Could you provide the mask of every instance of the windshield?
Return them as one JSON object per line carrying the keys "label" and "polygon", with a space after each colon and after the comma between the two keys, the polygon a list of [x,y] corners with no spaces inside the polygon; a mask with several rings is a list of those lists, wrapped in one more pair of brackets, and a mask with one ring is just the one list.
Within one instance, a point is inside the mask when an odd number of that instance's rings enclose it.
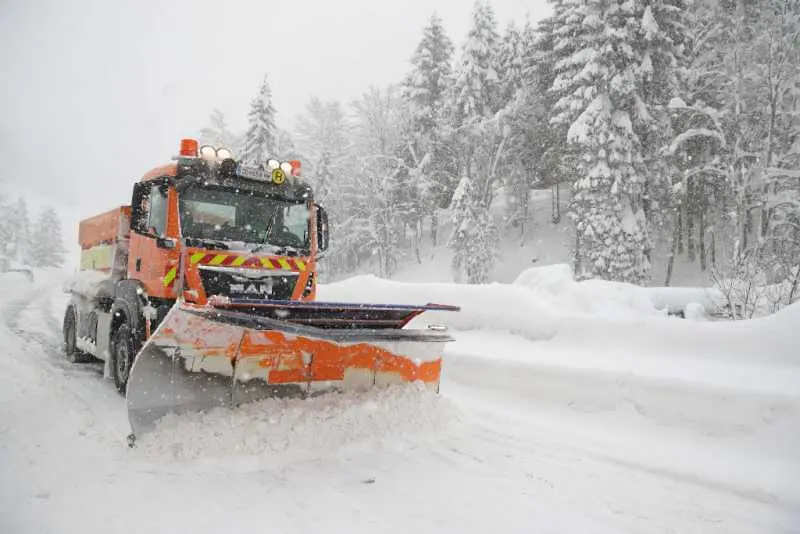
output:
{"label": "windshield", "polygon": [[[245,190],[234,191],[225,189],[205,187],[190,187],[180,193],[180,213],[183,238],[210,241],[225,242],[228,249],[238,243],[255,251],[266,250],[274,253],[307,252],[309,247],[308,231],[309,209],[305,202],[285,199]],[[283,251],[269,250],[270,246]]]}

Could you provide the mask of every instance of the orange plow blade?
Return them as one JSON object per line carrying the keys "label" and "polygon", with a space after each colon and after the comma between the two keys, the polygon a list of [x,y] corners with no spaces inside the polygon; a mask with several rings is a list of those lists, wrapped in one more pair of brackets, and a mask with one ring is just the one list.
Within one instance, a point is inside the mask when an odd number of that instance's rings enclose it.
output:
{"label": "orange plow blade", "polygon": [[129,420],[135,437],[154,428],[157,421],[167,414],[211,409],[220,406],[231,406],[275,396],[304,396],[327,391],[362,390],[384,385],[418,381],[438,390],[443,344],[453,338],[438,330],[411,330],[402,328],[410,319],[426,310],[458,310],[454,307],[435,305],[417,306],[282,302],[268,302],[260,306],[251,305],[246,312],[180,303],[174,306],[137,356],[128,381],[127,400]]}

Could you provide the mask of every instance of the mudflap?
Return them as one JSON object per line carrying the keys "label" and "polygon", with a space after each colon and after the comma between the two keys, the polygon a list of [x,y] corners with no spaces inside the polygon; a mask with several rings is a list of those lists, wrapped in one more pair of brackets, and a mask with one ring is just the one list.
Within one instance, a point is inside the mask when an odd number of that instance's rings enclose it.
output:
{"label": "mudflap", "polygon": [[[339,313],[331,313],[336,306],[329,303],[291,304],[292,314],[281,313],[282,319],[180,302],[173,307],[136,357],[127,386],[127,409],[133,436],[137,437],[154,429],[157,422],[166,415],[226,407],[273,397],[304,396],[330,391],[365,390],[375,387],[406,382],[421,382],[438,390],[443,343],[453,339],[445,332],[433,330],[408,330],[400,328],[341,328],[341,318],[353,309],[363,314],[367,305],[342,305]],[[403,313],[417,315],[426,309],[444,308],[375,305],[370,317]],[[312,327],[306,319],[316,317],[335,317],[335,324],[314,323]],[[292,316],[303,317],[303,322],[292,322]]]}

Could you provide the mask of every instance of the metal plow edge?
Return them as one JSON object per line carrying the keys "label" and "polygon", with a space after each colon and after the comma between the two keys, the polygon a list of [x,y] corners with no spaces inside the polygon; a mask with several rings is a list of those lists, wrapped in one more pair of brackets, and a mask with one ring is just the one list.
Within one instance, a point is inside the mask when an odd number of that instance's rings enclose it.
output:
{"label": "metal plow edge", "polygon": [[153,430],[157,422],[166,415],[228,407],[272,397],[307,396],[329,391],[364,390],[385,385],[419,381],[438,390],[444,342],[453,341],[449,334],[439,329],[403,329],[408,321],[427,310],[458,311],[456,307],[430,304],[421,306],[269,301],[249,302],[246,312],[232,308],[201,306],[180,302],[173,307],[139,353],[131,370],[127,388],[128,416],[134,438]]}

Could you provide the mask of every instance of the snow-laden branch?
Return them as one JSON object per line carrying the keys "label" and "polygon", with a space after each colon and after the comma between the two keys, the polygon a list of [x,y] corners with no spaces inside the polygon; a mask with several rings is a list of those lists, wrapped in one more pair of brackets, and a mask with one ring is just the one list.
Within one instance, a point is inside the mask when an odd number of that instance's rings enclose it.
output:
{"label": "snow-laden branch", "polygon": [[668,155],[674,155],[677,150],[685,143],[693,139],[700,137],[717,139],[723,148],[726,146],[725,138],[717,131],[704,128],[692,128],[678,135],[675,138],[669,146],[668,151]]}

